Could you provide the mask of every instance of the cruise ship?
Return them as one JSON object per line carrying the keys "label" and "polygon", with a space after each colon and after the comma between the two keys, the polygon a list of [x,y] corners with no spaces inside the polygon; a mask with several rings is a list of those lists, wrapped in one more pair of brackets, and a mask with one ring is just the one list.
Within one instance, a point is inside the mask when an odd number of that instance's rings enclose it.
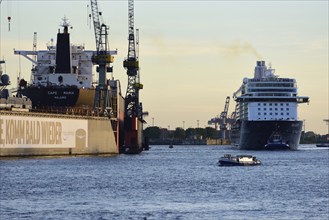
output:
{"label": "cruise ship", "polygon": [[232,142],[239,146],[240,149],[251,150],[282,150],[280,149],[297,150],[302,131],[303,121],[299,120],[297,108],[299,103],[309,103],[309,97],[303,96],[298,96],[296,79],[290,78],[282,78],[276,75],[274,69],[266,66],[265,61],[257,61],[253,78],[244,78],[241,87],[232,95],[236,103],[236,121],[235,125],[232,129]]}

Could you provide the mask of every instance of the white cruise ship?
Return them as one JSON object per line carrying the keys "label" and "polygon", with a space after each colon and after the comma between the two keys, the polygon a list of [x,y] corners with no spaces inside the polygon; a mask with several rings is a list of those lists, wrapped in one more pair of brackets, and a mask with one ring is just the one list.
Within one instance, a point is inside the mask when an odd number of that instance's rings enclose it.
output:
{"label": "white cruise ship", "polygon": [[280,78],[274,74],[275,70],[265,65],[265,61],[257,61],[254,73],[254,78],[244,78],[242,85],[233,95],[235,101],[237,106],[236,117],[237,121],[232,133],[236,133],[234,142],[239,145],[240,149],[260,150],[271,149],[287,149],[296,150],[300,140],[303,122],[298,119],[298,114],[297,107],[299,103],[307,103],[310,99],[305,96],[298,96],[296,80],[291,78]]}

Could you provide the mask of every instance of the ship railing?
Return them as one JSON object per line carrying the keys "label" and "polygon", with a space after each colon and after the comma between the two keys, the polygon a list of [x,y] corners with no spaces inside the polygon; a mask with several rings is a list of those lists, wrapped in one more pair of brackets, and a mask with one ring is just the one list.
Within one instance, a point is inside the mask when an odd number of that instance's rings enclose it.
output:
{"label": "ship railing", "polygon": [[17,109],[18,112],[19,110],[20,109],[26,109],[27,111],[32,108],[32,105],[31,100],[27,99],[28,98],[16,97],[10,97],[6,98],[1,98],[0,101],[0,109],[3,110],[13,110]]}
{"label": "ship railing", "polygon": [[42,113],[54,114],[63,115],[77,116],[88,117],[96,117],[109,118],[115,120],[117,119],[110,114],[107,113],[107,112],[100,109],[96,109],[92,107],[83,106],[81,107],[64,107],[50,106],[46,106],[44,107],[40,107],[34,108],[30,110],[31,112]]}
{"label": "ship railing", "polygon": [[256,78],[248,79],[248,82],[295,82],[295,79],[287,78],[282,78],[271,77],[267,78]]}

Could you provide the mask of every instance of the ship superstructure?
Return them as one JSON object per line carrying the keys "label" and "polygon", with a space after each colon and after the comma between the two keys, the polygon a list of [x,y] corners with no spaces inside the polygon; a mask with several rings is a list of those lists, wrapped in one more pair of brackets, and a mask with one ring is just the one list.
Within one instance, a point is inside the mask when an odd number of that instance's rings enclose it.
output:
{"label": "ship superstructure", "polygon": [[[97,51],[85,50],[84,45],[74,45],[70,43],[70,35],[68,31],[70,26],[67,19],[64,17],[62,24],[63,31],[58,33],[56,45],[52,42],[47,46],[47,50],[32,51],[18,50],[13,51],[17,55],[22,55],[33,63],[35,67],[32,69],[31,76],[31,80],[29,83],[23,79],[20,80],[19,85],[19,92],[21,95],[29,97],[32,101],[34,106],[40,107],[51,106],[75,106],[80,98],[80,100],[86,99],[85,97],[87,92],[95,94],[95,91],[80,91],[82,90],[91,89],[98,83],[94,82],[92,70],[93,70],[93,65],[92,58],[96,55]],[[88,102],[87,103],[79,102],[79,105],[88,104],[94,100],[83,100]],[[116,55],[118,51],[110,51],[110,55]],[[93,99],[93,95],[89,94],[87,96]],[[36,56],[36,60],[32,59],[31,56]]]}
{"label": "ship superstructure", "polygon": [[238,143],[241,149],[256,149],[258,150],[265,149],[274,135],[281,137],[283,144],[277,148],[284,146],[290,149],[297,149],[301,135],[302,121],[298,119],[298,113],[297,108],[298,104],[308,102],[309,98],[305,96],[298,96],[297,85],[296,80],[291,78],[281,78],[274,74],[275,70],[265,65],[265,61],[257,61],[254,73],[254,78],[244,78],[242,86],[234,93],[233,97],[236,102],[236,129],[238,130],[240,138]]}

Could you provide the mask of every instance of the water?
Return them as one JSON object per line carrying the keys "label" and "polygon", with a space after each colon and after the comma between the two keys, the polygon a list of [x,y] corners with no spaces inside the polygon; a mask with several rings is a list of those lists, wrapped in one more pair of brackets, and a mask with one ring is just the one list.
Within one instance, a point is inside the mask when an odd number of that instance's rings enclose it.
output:
{"label": "water", "polygon": [[[329,148],[317,148],[313,145],[300,146],[299,151],[280,151],[276,152],[256,151],[241,151],[229,146],[174,146],[173,150],[165,146],[152,146],[151,150],[138,155],[122,155],[111,157],[75,157],[10,159],[0,160],[0,219],[127,219],[287,219],[329,219]],[[262,161],[262,166],[246,167],[218,167],[215,162],[226,153],[237,154],[252,154]]]}

